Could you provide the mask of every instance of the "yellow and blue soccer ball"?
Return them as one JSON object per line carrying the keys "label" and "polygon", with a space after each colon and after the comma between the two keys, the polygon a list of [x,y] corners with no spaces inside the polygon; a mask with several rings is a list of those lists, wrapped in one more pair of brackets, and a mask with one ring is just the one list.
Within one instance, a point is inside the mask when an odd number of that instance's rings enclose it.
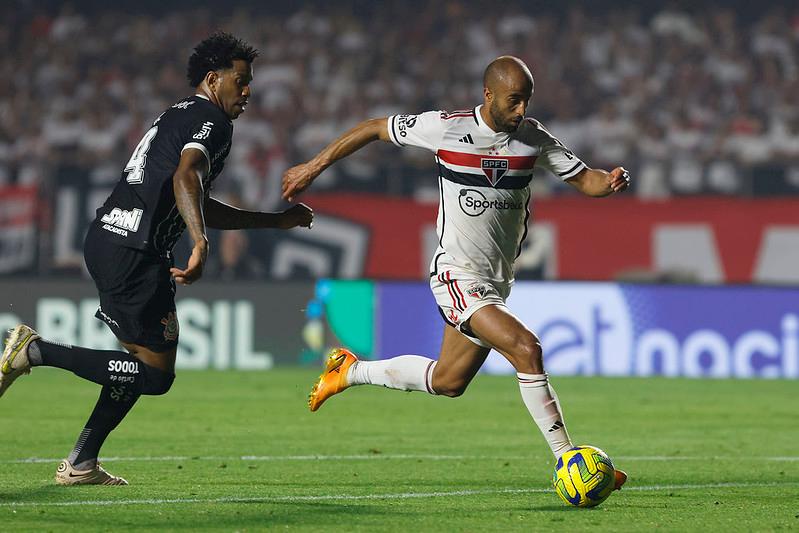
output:
{"label": "yellow and blue soccer ball", "polygon": [[608,498],[614,488],[615,480],[615,469],[611,460],[601,449],[586,445],[582,445],[573,448],[564,453],[557,461],[553,477],[554,488],[562,500],[570,505],[578,507],[592,507],[598,505]]}

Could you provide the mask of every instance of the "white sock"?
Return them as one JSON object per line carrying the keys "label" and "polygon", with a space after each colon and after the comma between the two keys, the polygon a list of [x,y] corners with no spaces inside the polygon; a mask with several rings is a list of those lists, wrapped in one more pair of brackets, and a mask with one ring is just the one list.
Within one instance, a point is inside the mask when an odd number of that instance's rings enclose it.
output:
{"label": "white sock", "polygon": [[567,432],[557,396],[549,383],[547,374],[533,374],[517,373],[521,395],[524,403],[555,456],[556,460],[566,451],[573,447]]}
{"label": "white sock", "polygon": [[436,394],[432,388],[432,374],[437,361],[417,355],[402,355],[387,360],[369,361],[357,361],[348,369],[347,380],[350,385],[372,384],[405,391],[419,391]]}

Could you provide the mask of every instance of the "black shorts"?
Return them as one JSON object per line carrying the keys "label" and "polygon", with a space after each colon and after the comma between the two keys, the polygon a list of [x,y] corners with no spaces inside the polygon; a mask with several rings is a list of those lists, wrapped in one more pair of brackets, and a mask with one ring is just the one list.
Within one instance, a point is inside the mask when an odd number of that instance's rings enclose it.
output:
{"label": "black shorts", "polygon": [[88,232],[84,247],[85,262],[99,292],[100,305],[95,317],[107,324],[120,341],[140,345],[157,352],[169,351],[177,346],[179,328],[176,315],[175,296],[175,283],[169,271],[173,264],[171,259],[136,249],[116,245],[103,238],[96,227],[92,226]]}

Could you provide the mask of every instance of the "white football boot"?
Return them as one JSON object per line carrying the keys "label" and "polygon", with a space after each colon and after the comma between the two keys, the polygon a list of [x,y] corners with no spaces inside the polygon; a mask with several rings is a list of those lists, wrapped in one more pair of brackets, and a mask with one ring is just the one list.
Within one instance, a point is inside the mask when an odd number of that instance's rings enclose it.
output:
{"label": "white football boot", "polygon": [[55,476],[55,480],[57,484],[66,486],[71,485],[128,485],[128,482],[123,478],[112,475],[102,468],[99,461],[93,469],[81,471],[77,470],[70,464],[68,460],[63,460],[59,465]]}
{"label": "white football boot", "polygon": [[33,329],[26,325],[21,324],[10,330],[3,352],[0,358],[0,398],[19,376],[30,373],[31,365],[28,356],[28,349],[31,342],[40,338],[40,337]]}

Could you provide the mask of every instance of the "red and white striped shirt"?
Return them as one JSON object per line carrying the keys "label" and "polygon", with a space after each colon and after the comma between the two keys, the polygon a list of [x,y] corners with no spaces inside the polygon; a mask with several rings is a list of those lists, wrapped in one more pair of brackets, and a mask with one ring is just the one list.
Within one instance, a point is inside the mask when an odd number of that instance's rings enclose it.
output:
{"label": "red and white striped shirt", "polygon": [[526,118],[517,131],[510,133],[494,131],[482,120],[479,105],[476,109],[454,112],[432,111],[414,115],[395,115],[388,118],[388,130],[392,141],[399,146],[413,146],[427,149],[435,154],[439,172],[440,202],[437,223],[439,245],[431,263],[431,275],[436,275],[443,270],[453,269],[475,274],[480,278],[501,283],[512,283],[514,262],[526,237],[529,216],[530,184],[535,167],[543,167],[565,180],[575,177],[586,165],[533,118]]}

